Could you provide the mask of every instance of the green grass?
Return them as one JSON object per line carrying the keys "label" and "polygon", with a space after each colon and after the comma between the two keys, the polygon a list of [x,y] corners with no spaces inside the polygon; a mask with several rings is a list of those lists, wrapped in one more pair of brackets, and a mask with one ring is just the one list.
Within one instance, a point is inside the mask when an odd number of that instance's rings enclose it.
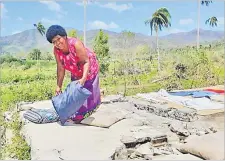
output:
{"label": "green grass", "polygon": [[24,138],[20,135],[20,131],[22,127],[22,123],[19,119],[19,114],[17,113],[16,112],[13,116],[13,121],[9,124],[6,125],[8,129],[14,130],[13,131],[13,136],[10,144],[5,145],[2,150],[1,152],[2,154],[2,158],[0,159],[8,158],[22,160],[30,160],[31,158],[31,157],[30,153],[31,149],[25,140],[25,138]]}

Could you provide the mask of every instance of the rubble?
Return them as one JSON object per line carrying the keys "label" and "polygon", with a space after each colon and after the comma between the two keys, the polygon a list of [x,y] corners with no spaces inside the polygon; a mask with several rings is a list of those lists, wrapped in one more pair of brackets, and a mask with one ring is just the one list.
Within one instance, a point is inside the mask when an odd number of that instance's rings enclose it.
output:
{"label": "rubble", "polygon": [[[121,112],[124,116],[123,118],[105,128],[100,127],[92,123],[92,126],[77,124],[65,126],[60,126],[58,123],[44,124],[39,125],[28,122],[25,123],[22,132],[31,148],[31,155],[32,159],[43,160],[49,159],[64,160],[84,160],[94,159],[105,160],[109,159],[114,160],[132,160],[136,159],[147,160],[157,160],[169,158],[173,160],[178,160],[187,157],[187,158],[200,159],[190,155],[183,154],[175,148],[174,144],[183,142],[192,135],[205,135],[211,133],[215,133],[218,129],[212,124],[208,124],[199,121],[195,110],[182,108],[184,109],[177,109],[169,107],[163,102],[152,101],[150,102],[145,100],[132,97],[114,96],[108,96],[103,99],[103,105],[108,107],[107,112],[108,115]],[[25,107],[42,108],[51,108],[52,106],[51,101],[41,101],[30,104],[26,104]],[[104,112],[97,115],[105,115],[97,118],[108,119]],[[58,134],[53,136],[52,133]],[[27,109],[22,107],[19,109]]]}
{"label": "rubble", "polygon": [[165,103],[155,103],[157,102],[150,100],[152,101],[141,99],[135,99],[135,97],[130,97],[126,99],[133,104],[138,110],[144,110],[154,114],[158,116],[165,117],[182,121],[188,122],[192,122],[197,120],[198,119],[197,112],[196,110],[187,108],[173,108],[169,106]]}

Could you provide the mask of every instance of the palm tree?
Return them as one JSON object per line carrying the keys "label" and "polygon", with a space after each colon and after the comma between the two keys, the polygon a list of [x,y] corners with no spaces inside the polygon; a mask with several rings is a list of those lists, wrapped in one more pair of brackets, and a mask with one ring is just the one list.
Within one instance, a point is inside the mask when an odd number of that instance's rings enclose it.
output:
{"label": "palm tree", "polygon": [[197,33],[197,49],[199,49],[199,44],[200,30],[200,5],[204,5],[209,6],[210,2],[211,3],[213,2],[211,0],[207,0],[203,1],[202,0],[198,0],[198,18]]}
{"label": "palm tree", "polygon": [[210,2],[211,3],[213,2],[209,0],[204,0],[206,1],[201,1],[201,4],[204,5],[209,6]]}
{"label": "palm tree", "polygon": [[158,41],[158,37],[159,29],[161,32],[163,27],[167,28],[171,26],[171,16],[168,10],[166,9],[168,8],[161,8],[157,10],[155,11],[157,12],[154,12],[151,18],[145,21],[145,25],[150,25],[151,32],[151,36],[152,34],[153,29],[156,33],[156,42],[157,46],[158,60],[158,71],[160,71],[160,65],[159,50]]}
{"label": "palm tree", "polygon": [[[46,30],[42,23],[40,22],[37,23],[39,24],[33,24],[37,29],[42,36],[45,34],[45,30]],[[37,56],[37,60],[38,68],[39,66],[40,67],[39,60],[38,62],[38,58]],[[39,72],[40,72],[40,68],[39,68]]]}
{"label": "palm tree", "polygon": [[38,22],[38,24],[34,24],[34,25],[42,36],[45,34],[45,30],[46,30],[44,26],[43,26],[41,22]]}
{"label": "palm tree", "polygon": [[216,26],[217,26],[218,19],[214,16],[206,20],[205,24],[206,24],[210,23],[208,24],[213,27]]}

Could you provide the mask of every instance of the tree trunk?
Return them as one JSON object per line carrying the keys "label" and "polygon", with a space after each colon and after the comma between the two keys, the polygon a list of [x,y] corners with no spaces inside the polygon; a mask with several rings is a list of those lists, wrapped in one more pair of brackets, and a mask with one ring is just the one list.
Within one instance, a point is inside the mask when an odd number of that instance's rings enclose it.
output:
{"label": "tree trunk", "polygon": [[160,59],[159,50],[158,37],[158,31],[156,31],[156,43],[157,47],[158,61],[158,73],[160,70]]}
{"label": "tree trunk", "polygon": [[200,31],[200,10],[201,0],[198,0],[198,17],[197,30],[197,51],[199,49],[199,45]]}
{"label": "tree trunk", "polygon": [[84,2],[84,44],[86,47],[86,10],[87,0],[82,1]]}

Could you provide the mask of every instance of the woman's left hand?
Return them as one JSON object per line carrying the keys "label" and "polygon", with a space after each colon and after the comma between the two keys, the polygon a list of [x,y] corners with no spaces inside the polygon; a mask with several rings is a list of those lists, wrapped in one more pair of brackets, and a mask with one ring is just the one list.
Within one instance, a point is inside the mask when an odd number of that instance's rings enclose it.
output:
{"label": "woman's left hand", "polygon": [[82,78],[77,81],[83,86],[84,85],[86,80]]}

